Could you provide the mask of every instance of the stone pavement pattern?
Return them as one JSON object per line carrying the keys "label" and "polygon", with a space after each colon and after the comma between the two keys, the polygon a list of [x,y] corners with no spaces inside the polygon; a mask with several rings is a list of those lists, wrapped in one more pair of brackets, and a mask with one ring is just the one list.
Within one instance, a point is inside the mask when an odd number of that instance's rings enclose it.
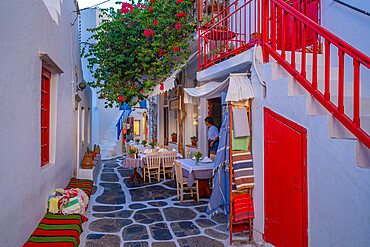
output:
{"label": "stone pavement pattern", "polygon": [[[129,178],[133,173],[133,169],[122,168],[123,156],[108,160],[103,160],[103,165],[99,175],[98,181],[94,181],[94,189],[86,215],[89,219],[83,226],[84,231],[81,235],[81,242],[79,246],[96,247],[104,246],[108,247],[171,247],[175,246],[186,247],[214,247],[229,246],[229,236],[226,217],[221,213],[211,217],[205,213],[208,199],[202,199],[198,203],[189,198],[182,203],[177,200],[175,180],[170,180],[141,184],[136,181],[128,183]],[[248,233],[234,234],[233,240],[233,246],[254,246],[248,242]]]}

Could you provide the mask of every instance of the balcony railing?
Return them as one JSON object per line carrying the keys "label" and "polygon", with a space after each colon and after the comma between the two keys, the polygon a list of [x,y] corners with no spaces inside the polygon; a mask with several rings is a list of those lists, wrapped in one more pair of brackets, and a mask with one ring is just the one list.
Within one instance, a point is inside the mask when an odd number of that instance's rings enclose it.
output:
{"label": "balcony railing", "polygon": [[[312,6],[308,5],[303,11],[299,11],[294,4],[288,4],[281,0],[262,0],[262,42],[265,62],[269,62],[269,56],[271,56],[288,72],[319,102],[351,132],[365,145],[370,149],[370,136],[362,127],[360,120],[360,88],[364,88],[360,82],[367,83],[370,73],[370,58],[333,34],[321,26],[309,16],[310,10],[316,8],[314,0],[309,2]],[[323,72],[318,72],[319,60],[323,61]],[[350,99],[351,107],[345,106],[346,97]],[[309,57],[312,61],[312,66],[306,66]],[[320,48],[322,39],[324,44],[324,49]],[[338,67],[336,71],[332,66]],[[296,50],[300,52],[296,56]],[[333,92],[333,88],[337,88],[337,90]],[[319,57],[320,53],[324,54]]]}
{"label": "balcony railing", "polygon": [[210,67],[228,58],[232,57],[249,49],[255,44],[260,42],[260,0],[243,0],[233,2],[210,20],[199,28],[199,38],[198,42],[199,50],[199,71]]}

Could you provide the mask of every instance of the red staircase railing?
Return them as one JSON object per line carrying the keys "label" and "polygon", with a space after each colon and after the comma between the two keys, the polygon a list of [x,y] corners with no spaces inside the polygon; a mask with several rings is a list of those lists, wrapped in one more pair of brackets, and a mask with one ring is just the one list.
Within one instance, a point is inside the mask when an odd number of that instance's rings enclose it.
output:
{"label": "red staircase railing", "polygon": [[199,71],[207,68],[223,60],[236,55],[254,46],[254,44],[259,43],[260,37],[260,27],[259,14],[261,10],[260,7],[260,1],[252,0],[244,0],[242,1],[235,1],[205,24],[199,29],[199,38],[198,42],[199,52]]}
{"label": "red staircase railing", "polygon": [[[367,147],[370,148],[370,136],[361,128],[360,117],[360,74],[369,73],[370,65],[370,58],[328,31],[317,23],[293,7],[281,0],[262,0],[262,43],[264,54],[264,59],[267,63],[270,55],[287,71],[318,101]],[[350,76],[353,80],[353,114],[345,114],[344,98],[345,98],[345,87],[344,80]],[[318,87],[318,53],[321,53],[321,48],[319,40],[323,40],[325,45],[323,50],[324,54],[324,89],[322,93]],[[331,64],[338,64],[338,98],[336,104],[330,94],[331,82]],[[306,58],[308,52],[312,53],[312,79],[308,80],[306,68]],[[300,69],[297,65],[295,51],[301,51]],[[291,52],[289,62],[286,55],[289,51]],[[292,33],[292,29],[298,31],[298,35]],[[353,65],[349,66],[348,60],[352,60]],[[338,55],[332,54],[337,50]],[[312,46],[308,50],[307,46]]]}

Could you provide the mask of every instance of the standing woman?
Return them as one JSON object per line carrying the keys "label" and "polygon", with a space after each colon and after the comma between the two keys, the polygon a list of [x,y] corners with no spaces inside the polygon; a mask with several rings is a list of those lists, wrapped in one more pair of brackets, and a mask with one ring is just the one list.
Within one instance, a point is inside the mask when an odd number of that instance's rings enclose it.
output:
{"label": "standing woman", "polygon": [[219,140],[219,134],[218,130],[213,121],[212,117],[208,116],[205,119],[205,123],[207,127],[209,127],[208,133],[208,137],[210,150],[210,158],[214,161],[216,153],[218,148]]}

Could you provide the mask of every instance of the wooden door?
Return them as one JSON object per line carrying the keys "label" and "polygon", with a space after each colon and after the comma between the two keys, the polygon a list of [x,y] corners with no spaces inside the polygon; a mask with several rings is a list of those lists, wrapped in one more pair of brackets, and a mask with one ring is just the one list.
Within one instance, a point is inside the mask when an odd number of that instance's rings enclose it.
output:
{"label": "wooden door", "polygon": [[164,130],[163,128],[164,138],[164,145],[167,146],[168,146],[169,139],[168,141],[169,134],[168,131],[169,133],[168,126],[168,116],[169,112],[168,111],[168,107],[164,107],[164,116],[163,120],[164,118],[163,126]]}
{"label": "wooden door", "polygon": [[264,240],[278,247],[283,246],[288,247],[307,246],[307,220],[308,216],[307,209],[307,187],[306,183],[307,179],[306,152],[306,130],[302,127],[265,108],[264,122],[265,138],[265,167],[264,171],[265,191],[265,227]]}
{"label": "wooden door", "polygon": [[208,101],[209,107],[209,116],[212,117],[215,124],[218,129],[221,127],[223,118],[222,117],[222,110],[221,99],[220,97],[218,98],[211,99]]}

